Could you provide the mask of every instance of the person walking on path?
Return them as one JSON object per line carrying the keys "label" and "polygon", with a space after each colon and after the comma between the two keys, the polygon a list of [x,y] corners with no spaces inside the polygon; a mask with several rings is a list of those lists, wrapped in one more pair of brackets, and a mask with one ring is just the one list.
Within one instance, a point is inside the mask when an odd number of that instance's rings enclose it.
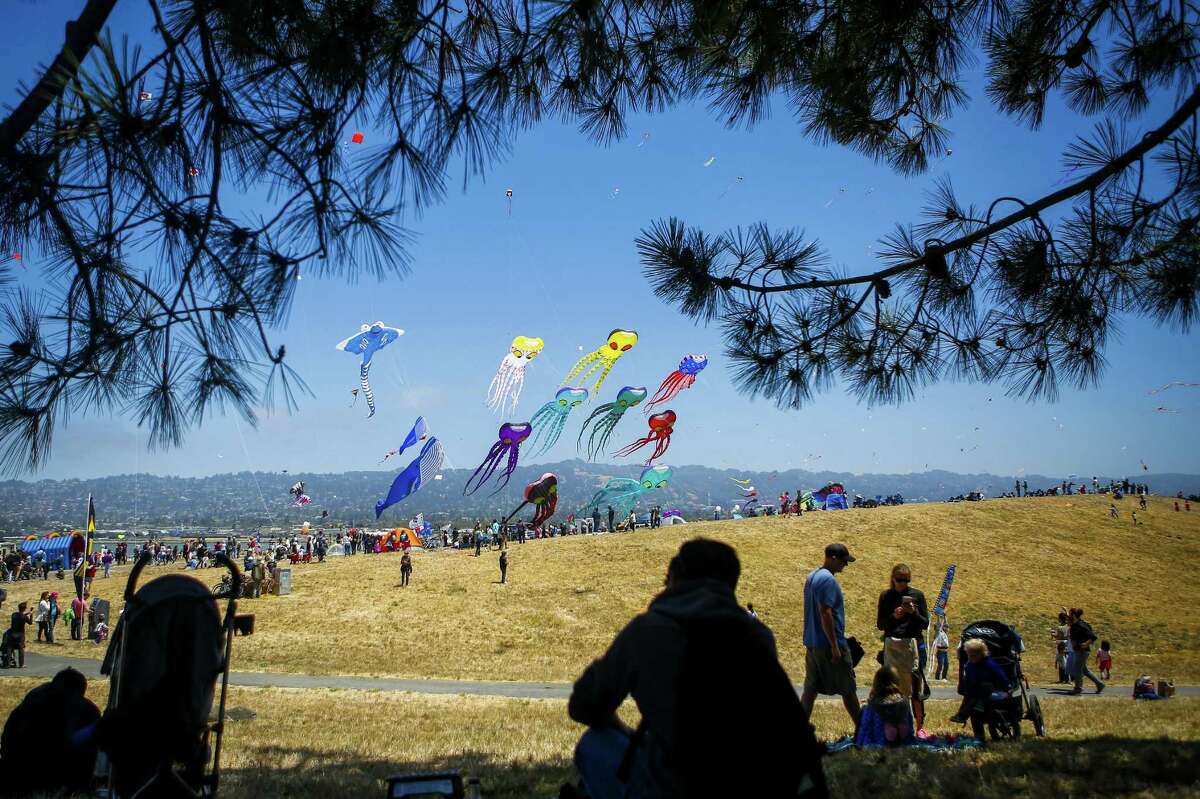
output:
{"label": "person walking on path", "polygon": [[889,588],[880,594],[877,607],[877,628],[883,633],[884,655],[883,665],[892,667],[898,674],[900,693],[911,700],[917,738],[927,738],[923,728],[924,714],[924,699],[928,691],[924,676],[925,660],[920,654],[924,647],[924,632],[929,626],[929,615],[924,593],[911,587],[911,570],[906,564],[898,563],[892,568]]}
{"label": "person walking on path", "polygon": [[841,695],[845,708],[856,725],[860,714],[860,706],[856,691],[855,676],[849,647],[845,634],[845,612],[843,592],[835,576],[855,560],[843,543],[832,543],[825,547],[823,564],[807,576],[804,587],[804,643],[806,647],[806,673],[801,702],[807,717],[811,715],[812,707],[818,694]]}
{"label": "person walking on path", "polygon": [[401,587],[408,587],[412,570],[412,560],[410,555],[407,551],[402,554],[400,572],[401,570]]}
{"label": "person walking on path", "polygon": [[1084,677],[1090,679],[1096,686],[1096,694],[1102,693],[1106,685],[1091,672],[1088,666],[1091,647],[1097,638],[1089,624],[1083,620],[1084,610],[1077,608],[1071,611],[1070,641],[1072,645],[1073,655],[1071,667],[1071,673],[1074,685],[1071,695],[1081,695]]}
{"label": "person walking on path", "polygon": [[505,585],[508,565],[508,554],[507,550],[502,550],[499,561],[499,565],[501,578],[500,583]]}

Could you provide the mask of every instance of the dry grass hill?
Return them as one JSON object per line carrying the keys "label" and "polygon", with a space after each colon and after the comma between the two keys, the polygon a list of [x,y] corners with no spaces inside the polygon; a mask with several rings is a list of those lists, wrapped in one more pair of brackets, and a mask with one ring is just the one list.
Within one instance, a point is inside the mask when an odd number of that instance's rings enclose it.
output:
{"label": "dry grass hill", "polygon": [[[954,629],[976,618],[993,617],[1015,623],[1027,639],[1027,670],[1037,682],[1053,679],[1048,630],[1060,606],[1081,605],[1100,636],[1112,640],[1118,685],[1131,684],[1136,672],[1169,676],[1181,683],[1200,683],[1200,621],[1195,614],[1200,573],[1200,508],[1176,514],[1170,500],[1154,498],[1135,528],[1129,515],[1137,502],[1124,499],[1117,520],[1108,518],[1108,498],[1088,496],[897,507],[682,525],[629,534],[574,537],[510,545],[509,585],[498,585],[497,552],[477,558],[467,551],[416,553],[412,587],[398,587],[398,555],[362,555],[294,568],[294,594],[244,602],[241,610],[257,614],[256,636],[237,641],[234,669],[509,680],[570,681],[661,588],[667,562],[682,540],[702,534],[735,545],[744,564],[739,599],[753,603],[776,635],[784,664],[795,681],[803,679],[802,583],[829,541],[844,540],[859,559],[841,577],[847,596],[849,632],[868,642],[874,634],[875,604],[893,563],[904,560],[913,568],[914,584],[934,600],[948,564],[959,567],[948,611]],[[99,647],[70,641],[61,626],[58,646],[30,643],[30,650],[99,657]],[[116,600],[125,584],[123,571],[97,583],[100,594]],[[33,599],[46,583],[10,584],[10,601]],[[56,590],[70,591],[70,583],[50,580]],[[198,576],[215,582],[216,570]]]}

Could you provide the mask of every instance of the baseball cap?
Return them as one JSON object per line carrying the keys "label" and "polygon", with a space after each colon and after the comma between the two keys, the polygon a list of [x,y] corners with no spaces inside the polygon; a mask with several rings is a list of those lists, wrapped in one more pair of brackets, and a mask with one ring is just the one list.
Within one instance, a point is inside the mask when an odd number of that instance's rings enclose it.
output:
{"label": "baseball cap", "polygon": [[825,557],[836,557],[848,563],[855,561],[855,557],[850,554],[845,544],[839,543],[833,543],[826,546],[825,553]]}

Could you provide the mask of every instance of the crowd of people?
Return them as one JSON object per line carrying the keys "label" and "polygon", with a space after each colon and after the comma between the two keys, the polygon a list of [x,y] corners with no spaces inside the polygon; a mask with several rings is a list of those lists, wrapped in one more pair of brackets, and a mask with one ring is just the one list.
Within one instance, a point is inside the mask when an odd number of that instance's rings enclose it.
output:
{"label": "crowd of people", "polygon": [[1059,484],[1037,489],[1031,492],[1026,480],[1015,480],[1013,493],[1002,495],[1009,497],[1039,497],[1096,494],[1109,494],[1119,499],[1124,495],[1132,494],[1141,497],[1148,496],[1150,492],[1148,484],[1131,481],[1127,478],[1120,480],[1111,479],[1104,485],[1096,475],[1091,480],[1091,489],[1083,480],[1076,483],[1074,479],[1064,479]]}

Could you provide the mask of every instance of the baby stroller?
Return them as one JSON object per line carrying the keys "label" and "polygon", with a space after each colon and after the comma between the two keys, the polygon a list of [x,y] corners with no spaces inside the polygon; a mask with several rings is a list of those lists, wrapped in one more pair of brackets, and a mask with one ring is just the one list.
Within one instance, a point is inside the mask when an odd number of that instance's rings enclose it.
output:
{"label": "baby stroller", "polygon": [[958,694],[965,695],[964,676],[967,659],[963,644],[974,637],[984,641],[992,659],[1006,675],[1010,683],[1004,698],[994,698],[989,705],[983,720],[993,739],[1020,736],[1020,722],[1025,719],[1031,722],[1036,735],[1040,737],[1045,735],[1044,720],[1038,697],[1028,694],[1028,685],[1021,668],[1021,654],[1024,650],[1023,640],[1015,628],[997,620],[981,620],[969,624],[963,631],[957,654],[959,667]]}
{"label": "baby stroller", "polygon": [[[146,551],[132,569],[124,594],[125,607],[116,626],[101,671],[111,676],[109,701],[98,730],[100,748],[109,755],[108,794],[111,799],[159,797],[210,797],[216,795],[236,600],[229,597],[222,617],[211,591],[196,578],[181,574],[165,575],[135,590],[140,573],[153,557]],[[233,588],[240,589],[242,578],[235,564],[223,555],[216,555],[216,563],[230,571]],[[221,687],[215,721],[210,721],[217,678]]]}

